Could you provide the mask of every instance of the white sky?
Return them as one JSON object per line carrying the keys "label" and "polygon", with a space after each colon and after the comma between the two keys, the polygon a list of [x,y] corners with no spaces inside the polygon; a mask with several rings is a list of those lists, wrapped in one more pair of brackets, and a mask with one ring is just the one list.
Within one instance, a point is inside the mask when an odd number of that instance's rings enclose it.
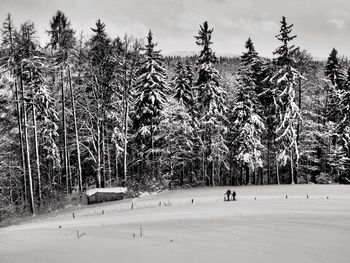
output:
{"label": "white sky", "polygon": [[90,29],[98,18],[105,22],[107,30],[112,37],[121,36],[125,33],[132,34],[137,37],[144,38],[150,28],[154,32],[154,36],[164,54],[180,51],[197,51],[193,36],[197,34],[199,26],[204,20],[208,21],[210,26],[214,27],[213,40],[215,44],[213,49],[219,54],[240,54],[244,49],[243,45],[248,37],[252,38],[257,50],[264,56],[272,56],[272,52],[279,44],[274,37],[278,33],[280,20],[282,15],[286,16],[288,22],[294,24],[294,33],[299,36],[295,39],[295,44],[307,50],[317,58],[326,58],[333,47],[337,48],[340,54],[350,57],[350,0],[97,0],[0,0],[0,19],[4,20],[8,11],[12,15],[14,22],[18,25],[28,19],[32,20],[35,24],[40,38],[46,42],[49,21],[58,9],[64,12],[71,21],[73,27],[79,34],[82,30],[86,34],[90,34]]}

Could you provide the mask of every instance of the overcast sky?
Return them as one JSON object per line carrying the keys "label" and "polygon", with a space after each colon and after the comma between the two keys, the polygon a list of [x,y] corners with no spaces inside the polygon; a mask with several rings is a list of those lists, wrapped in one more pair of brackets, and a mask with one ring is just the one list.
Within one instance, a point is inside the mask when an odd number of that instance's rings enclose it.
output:
{"label": "overcast sky", "polygon": [[315,58],[323,58],[327,57],[332,47],[336,47],[341,55],[350,56],[350,0],[94,0],[0,0],[0,17],[3,21],[7,13],[11,13],[16,26],[28,19],[34,22],[41,40],[48,41],[46,32],[50,19],[58,9],[64,12],[71,21],[73,27],[78,34],[81,30],[86,34],[90,34],[90,29],[98,18],[105,22],[107,31],[112,37],[121,36],[125,33],[132,34],[137,37],[144,38],[150,28],[154,32],[154,39],[165,54],[180,51],[197,51],[193,36],[197,34],[200,23],[207,19],[210,26],[214,27],[213,40],[215,44],[213,49],[219,54],[242,54],[244,43],[248,37],[252,38],[259,53],[264,56],[272,56],[272,52],[279,44],[274,37],[278,32],[281,16],[286,16],[288,23],[294,23],[294,33],[299,36],[295,39],[295,44],[309,51]]}

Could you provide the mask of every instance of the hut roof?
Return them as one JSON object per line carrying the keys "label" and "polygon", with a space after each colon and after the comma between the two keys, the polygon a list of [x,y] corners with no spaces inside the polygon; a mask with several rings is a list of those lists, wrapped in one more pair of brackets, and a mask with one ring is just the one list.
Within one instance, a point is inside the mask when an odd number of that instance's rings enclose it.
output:
{"label": "hut roof", "polygon": [[90,189],[86,191],[86,195],[89,196],[94,195],[96,193],[125,193],[127,192],[127,188],[125,187],[114,187],[110,188],[96,188]]}

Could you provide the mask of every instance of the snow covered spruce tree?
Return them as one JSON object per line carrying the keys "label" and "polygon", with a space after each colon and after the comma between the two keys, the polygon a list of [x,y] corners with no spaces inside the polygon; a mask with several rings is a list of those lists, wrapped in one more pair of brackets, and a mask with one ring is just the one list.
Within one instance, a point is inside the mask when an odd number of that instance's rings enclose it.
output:
{"label": "snow covered spruce tree", "polygon": [[341,118],[339,109],[340,99],[341,95],[340,94],[343,87],[346,82],[346,78],[341,68],[341,65],[338,56],[338,51],[334,48],[333,48],[327,60],[324,72],[326,79],[326,83],[325,87],[327,95],[327,103],[326,107],[327,120],[336,123],[338,123]]}
{"label": "snow covered spruce tree", "polygon": [[275,176],[273,174],[274,168],[275,166],[277,171],[276,162],[276,153],[275,149],[277,144],[276,140],[276,136],[275,132],[278,120],[276,119],[277,113],[277,104],[275,103],[276,93],[276,89],[273,83],[269,81],[271,77],[275,71],[275,67],[272,63],[270,59],[260,57],[258,65],[259,65],[257,74],[254,74],[257,78],[254,79],[259,81],[256,82],[258,96],[261,108],[260,116],[264,116],[265,130],[263,137],[263,141],[266,148],[266,154],[264,155],[265,159],[264,163],[266,164],[267,172],[266,177],[268,185],[269,184],[277,181]]}
{"label": "snow covered spruce tree", "polygon": [[171,182],[171,186],[175,184],[181,186],[187,183],[189,184],[194,183],[194,179],[192,175],[192,163],[195,157],[195,135],[194,137],[195,128],[192,116],[183,103],[181,103],[174,98],[169,98],[169,99],[160,118],[159,129],[159,134],[155,137],[158,147],[158,151],[162,154],[158,157],[162,159],[161,163],[163,167],[162,171],[169,171],[167,179]]}
{"label": "snow covered spruce tree", "polygon": [[257,184],[256,175],[257,169],[263,166],[263,153],[264,147],[262,143],[262,137],[265,127],[261,113],[261,105],[258,97],[259,83],[257,66],[258,58],[257,53],[254,48],[252,41],[249,38],[245,46],[247,50],[241,57],[241,62],[242,66],[239,73],[238,84],[238,92],[235,105],[233,109],[233,116],[232,120],[233,124],[234,146],[238,149],[236,158],[238,162],[245,167],[246,173],[246,178],[245,182],[247,185],[250,181],[250,169],[252,172],[253,184]]}
{"label": "snow covered spruce tree", "polygon": [[174,184],[182,185],[185,183],[194,183],[193,172],[194,162],[196,155],[196,151],[195,147],[196,141],[195,131],[198,127],[196,119],[196,107],[193,94],[193,74],[191,64],[187,61],[185,66],[180,58],[178,59],[175,70],[174,76],[172,77],[171,86],[170,97],[160,123],[161,131],[158,138],[162,140],[161,148],[163,148],[165,153],[163,157],[170,173],[170,178],[172,185]]}
{"label": "snow covered spruce tree", "polygon": [[181,61],[182,60],[179,60],[176,67],[175,71],[175,75],[172,82],[173,89],[175,93],[174,98],[185,106],[189,112],[194,113],[194,107],[195,105],[193,95],[192,84],[193,82],[191,72],[188,64],[186,68],[185,68]]}
{"label": "snow covered spruce tree", "polygon": [[312,58],[312,56],[305,50],[300,50],[295,53],[294,58],[296,63],[295,66],[306,79],[307,80],[299,79],[297,87],[296,98],[296,102],[300,110],[302,121],[299,121],[297,128],[297,143],[299,147],[299,165],[295,171],[299,183],[306,183],[310,181],[316,183],[319,176],[325,172],[325,159],[327,151],[328,131],[324,121],[325,103],[324,104],[325,93],[323,88],[322,72],[323,66]]}
{"label": "snow covered spruce tree", "polygon": [[337,107],[339,110],[340,119],[335,128],[335,132],[337,137],[338,149],[341,151],[338,154],[340,160],[337,162],[338,176],[342,177],[340,181],[345,180],[342,178],[346,177],[349,181],[349,176],[348,176],[350,168],[350,69],[348,68],[345,79],[341,73],[341,88],[339,91],[340,98]]}
{"label": "snow covered spruce tree", "polygon": [[338,56],[338,51],[334,48],[333,48],[327,60],[325,68],[324,73],[326,77],[331,83],[333,85],[335,85],[340,89],[346,81],[344,73],[341,70],[341,65]]}
{"label": "snow covered spruce tree", "polygon": [[329,130],[327,157],[327,173],[334,177],[338,178],[341,174],[345,172],[348,161],[348,156],[345,136],[347,128],[344,113],[346,114],[347,87],[346,74],[341,68],[341,64],[339,60],[337,50],[333,48],[327,60],[324,72],[325,77],[326,75],[325,84],[326,99],[325,102],[325,124]]}
{"label": "snow covered spruce tree", "polygon": [[149,31],[145,48],[144,60],[138,71],[138,77],[135,86],[135,118],[134,122],[141,140],[141,142],[144,146],[143,157],[147,157],[151,165],[152,179],[155,175],[155,164],[157,163],[155,150],[154,139],[155,135],[159,132],[158,128],[159,120],[167,100],[166,95],[168,88],[166,80],[167,73],[162,64],[162,57],[160,51],[154,50],[157,44],[153,42],[153,35],[151,31]]}
{"label": "snow covered spruce tree", "polygon": [[240,60],[241,65],[247,69],[249,69],[248,76],[249,74],[252,79],[252,80],[255,84],[255,88],[256,92],[255,93],[259,95],[262,91],[262,83],[264,79],[263,68],[262,69],[263,63],[263,62],[258,53],[255,49],[253,42],[249,37],[245,44],[246,52],[245,52],[241,55]]}
{"label": "snow covered spruce tree", "polygon": [[[347,74],[346,78],[343,83],[342,88],[340,99],[340,107],[341,117],[342,117],[339,123],[338,128],[339,135],[343,137],[348,137],[348,135],[349,131],[345,131],[345,130],[350,128],[350,77],[350,68],[348,68]],[[347,143],[350,143],[349,138],[347,138]]]}
{"label": "snow covered spruce tree", "polygon": [[[291,34],[293,24],[288,25],[285,17],[282,17],[280,32],[276,37],[283,44],[274,51],[274,55],[277,55],[273,62],[275,66],[276,70],[274,74],[270,79],[276,90],[275,96],[275,100],[277,108],[277,114],[278,124],[276,130],[276,142],[280,145],[277,149],[277,161],[282,165],[286,165],[289,161],[290,167],[290,181],[293,185],[296,181],[294,174],[295,166],[298,165],[299,154],[297,140],[297,134],[296,129],[300,118],[300,114],[298,106],[295,102],[296,87],[298,80],[302,77],[298,71],[293,67],[295,63],[293,57],[297,49],[294,45],[290,45],[290,43],[296,36]],[[279,176],[277,172],[277,181],[279,184]]]}
{"label": "snow covered spruce tree", "polygon": [[187,60],[185,64],[185,75],[189,85],[193,90],[194,80],[194,74],[191,64],[190,60]]}
{"label": "snow covered spruce tree", "polygon": [[[202,167],[203,179],[207,178],[209,183],[213,186],[215,185],[215,172],[219,181],[220,181],[221,172],[221,167],[225,160],[225,156],[228,151],[223,135],[226,131],[226,128],[224,124],[225,118],[225,107],[224,100],[225,92],[221,85],[221,76],[214,66],[217,60],[215,55],[211,48],[212,43],[213,43],[211,39],[213,30],[209,28],[207,21],[205,21],[201,26],[197,36],[195,36],[197,45],[201,47],[202,49],[196,63],[198,70],[198,79],[195,88],[197,92],[198,118],[200,123],[202,147],[202,155],[203,169]],[[206,173],[210,165],[211,176],[209,177]]]}

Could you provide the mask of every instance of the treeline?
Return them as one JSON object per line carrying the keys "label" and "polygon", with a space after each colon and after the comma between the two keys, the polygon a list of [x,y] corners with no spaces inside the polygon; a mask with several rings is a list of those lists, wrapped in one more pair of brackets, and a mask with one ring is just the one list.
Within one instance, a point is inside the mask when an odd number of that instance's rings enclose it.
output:
{"label": "treeline", "polygon": [[217,58],[211,48],[213,29],[203,22],[194,41],[202,49],[197,57],[179,58],[162,57],[150,30],[144,42],[129,36],[113,38],[106,33],[104,23],[98,19],[87,39],[84,35],[77,36],[68,18],[59,10],[52,18],[47,32],[50,38],[48,45],[42,46],[36,37],[34,23],[28,22],[15,27],[9,14],[2,26],[1,50],[0,111],[1,132],[0,149],[0,204],[3,213],[29,210],[33,213],[63,204],[89,187],[126,186],[136,191],[180,186],[300,183],[322,183],[345,180],[349,170],[349,120],[350,79],[347,60],[340,60],[334,48],[325,64],[314,60],[308,52],[293,46],[292,25],[288,25],[284,16],[277,37],[281,44],[273,53],[274,59],[262,58],[256,51],[250,38],[245,44],[246,50],[240,58]]}

